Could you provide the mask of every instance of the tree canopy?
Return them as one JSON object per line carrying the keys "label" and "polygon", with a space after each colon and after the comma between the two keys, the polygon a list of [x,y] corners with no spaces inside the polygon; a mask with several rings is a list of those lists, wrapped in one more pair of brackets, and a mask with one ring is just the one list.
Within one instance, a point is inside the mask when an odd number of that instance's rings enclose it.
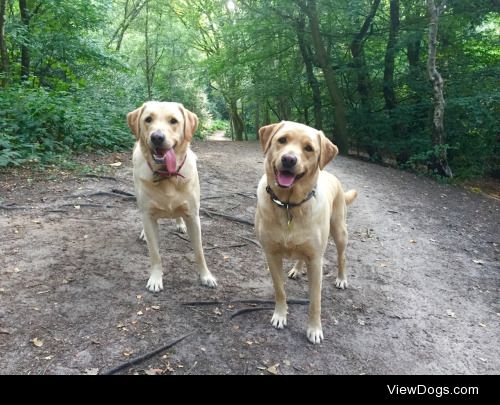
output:
{"label": "tree canopy", "polygon": [[500,7],[497,0],[436,0],[431,2],[439,9],[435,46],[435,69],[442,78],[444,100],[443,131],[438,137],[432,120],[435,113],[434,88],[428,74],[430,30],[436,23],[425,0],[74,0],[0,0],[0,167],[32,161],[51,162],[72,151],[129,148],[134,141],[125,125],[125,114],[148,99],[179,101],[201,117],[200,137],[216,128],[226,128],[235,140],[255,139],[259,126],[282,120],[295,120],[319,128],[338,145],[342,153],[350,153],[416,170],[429,170],[441,175],[448,174],[434,163],[444,156],[455,176],[464,178],[487,175],[500,176],[500,139],[498,130],[500,59]]}

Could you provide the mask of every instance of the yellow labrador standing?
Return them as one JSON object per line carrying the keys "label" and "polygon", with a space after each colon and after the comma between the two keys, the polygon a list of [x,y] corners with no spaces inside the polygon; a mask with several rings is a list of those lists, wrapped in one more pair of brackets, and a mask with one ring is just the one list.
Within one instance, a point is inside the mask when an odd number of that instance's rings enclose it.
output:
{"label": "yellow labrador standing", "polygon": [[146,239],[150,255],[151,271],[147,287],[152,292],[163,290],[162,267],[159,251],[158,218],[176,218],[178,230],[188,233],[194,250],[197,267],[202,284],[209,287],[217,286],[216,280],[207,268],[202,247],[199,212],[200,200],[200,187],[196,164],[196,157],[189,147],[191,139],[197,128],[199,118],[181,104],[172,102],[158,102],[150,101],[127,115],[128,124],[137,139],[133,154],[133,173],[136,197],[139,209],[142,215],[143,229],[141,237]]}
{"label": "yellow labrador standing", "polygon": [[338,273],[335,284],[339,288],[343,289],[348,285],[345,270],[345,251],[348,238],[346,223],[346,205],[351,203],[358,193],[354,190],[344,193],[340,183],[335,176],[322,170],[338,153],[337,147],[320,131],[299,123],[283,121],[281,123],[264,126],[259,131],[260,142],[265,154],[265,174],[261,179],[257,190],[258,201],[255,222],[257,236],[264,250],[275,289],[275,309],[271,322],[276,328],[280,329],[287,325],[287,307],[283,276],[283,258],[290,257],[298,260],[295,266],[288,274],[290,278],[295,278],[305,264],[307,268],[310,301],[307,334],[309,341],[313,343],[320,343],[323,339],[321,316],[322,259],[326,249],[329,235],[333,237],[337,248],[338,258]]}

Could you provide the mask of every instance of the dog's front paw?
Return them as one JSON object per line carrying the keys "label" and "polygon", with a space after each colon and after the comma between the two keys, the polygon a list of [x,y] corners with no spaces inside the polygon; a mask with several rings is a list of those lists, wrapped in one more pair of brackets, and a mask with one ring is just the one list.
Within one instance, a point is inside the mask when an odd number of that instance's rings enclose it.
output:
{"label": "dog's front paw", "polygon": [[163,285],[162,274],[160,273],[156,272],[152,273],[147,283],[147,289],[152,292],[158,292],[163,290]]}
{"label": "dog's front paw", "polygon": [[313,327],[309,326],[307,330],[307,336],[309,341],[314,344],[320,344],[324,338],[323,335],[322,328],[321,326],[317,327]]}
{"label": "dog's front paw", "polygon": [[200,276],[201,283],[202,285],[210,288],[214,288],[217,287],[217,282],[215,278],[216,277],[213,277],[211,273],[206,274],[208,275]]}
{"label": "dog's front paw", "polygon": [[176,230],[181,233],[187,233],[187,228],[182,218],[181,218],[177,220],[176,221]]}
{"label": "dog's front paw", "polygon": [[271,322],[272,325],[277,329],[283,329],[287,324],[287,316],[286,311],[283,313],[277,310],[275,310],[272,317]]}
{"label": "dog's front paw", "polygon": [[348,287],[347,279],[341,279],[337,277],[335,282],[335,286],[340,289],[344,289]]}

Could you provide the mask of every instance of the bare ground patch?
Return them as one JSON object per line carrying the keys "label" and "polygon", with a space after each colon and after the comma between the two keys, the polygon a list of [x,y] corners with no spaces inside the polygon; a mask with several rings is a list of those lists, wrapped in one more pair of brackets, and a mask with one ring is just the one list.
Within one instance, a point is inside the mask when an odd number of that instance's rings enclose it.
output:
{"label": "bare ground patch", "polygon": [[[262,156],[257,143],[199,142],[192,147],[198,155],[202,195],[202,231],[207,264],[219,281],[219,289],[207,290],[198,284],[190,243],[177,235],[172,221],[161,222],[161,251],[164,262],[164,292],[153,295],[146,290],[148,258],[146,245],[138,240],[141,226],[134,199],[125,194],[133,192],[130,153],[84,158],[88,165],[105,165],[122,160],[122,165],[96,177],[83,177],[57,171],[32,175],[21,172],[0,173],[0,354],[1,374],[80,374],[101,372],[192,332],[189,337],[168,350],[122,372],[129,373],[202,374],[356,374],[427,373],[490,374],[500,372],[499,333],[499,255],[500,203],[496,200],[394,170],[351,159],[339,158],[326,168],[337,175],[346,189],[356,187],[361,195],[350,208],[348,222],[350,241],[346,257],[350,288],[342,292],[334,288],[336,253],[332,243],[326,254],[322,301],[325,342],[319,346],[309,344],[305,335],[307,305],[290,305],[289,326],[280,332],[270,326],[271,309],[237,312],[243,309],[268,308],[271,304],[234,302],[244,300],[273,300],[273,291],[260,248],[254,242],[253,227],[208,213],[215,211],[253,222],[256,186],[262,172]],[[305,276],[287,283],[288,298],[307,299],[307,280]],[[182,305],[194,301],[217,301],[212,305]]]}

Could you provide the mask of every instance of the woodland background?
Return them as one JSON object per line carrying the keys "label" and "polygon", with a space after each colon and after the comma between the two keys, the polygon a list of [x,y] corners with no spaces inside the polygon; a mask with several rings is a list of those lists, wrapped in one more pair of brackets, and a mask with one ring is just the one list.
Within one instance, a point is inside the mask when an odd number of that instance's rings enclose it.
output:
{"label": "woodland background", "polygon": [[434,97],[427,67],[430,23],[429,0],[243,0],[233,1],[201,0],[0,0],[0,167],[27,164],[69,164],[73,152],[131,149],[134,140],[125,124],[125,114],[149,99],[180,101],[201,118],[200,138],[220,129],[236,140],[255,140],[259,126],[282,120],[296,120],[323,130],[345,153],[362,155],[372,160],[444,177],[447,173],[433,163],[443,155],[456,178],[500,177],[499,103],[500,7],[498,0],[435,0],[438,11],[436,67],[444,82],[444,131],[438,140],[433,129]]}

